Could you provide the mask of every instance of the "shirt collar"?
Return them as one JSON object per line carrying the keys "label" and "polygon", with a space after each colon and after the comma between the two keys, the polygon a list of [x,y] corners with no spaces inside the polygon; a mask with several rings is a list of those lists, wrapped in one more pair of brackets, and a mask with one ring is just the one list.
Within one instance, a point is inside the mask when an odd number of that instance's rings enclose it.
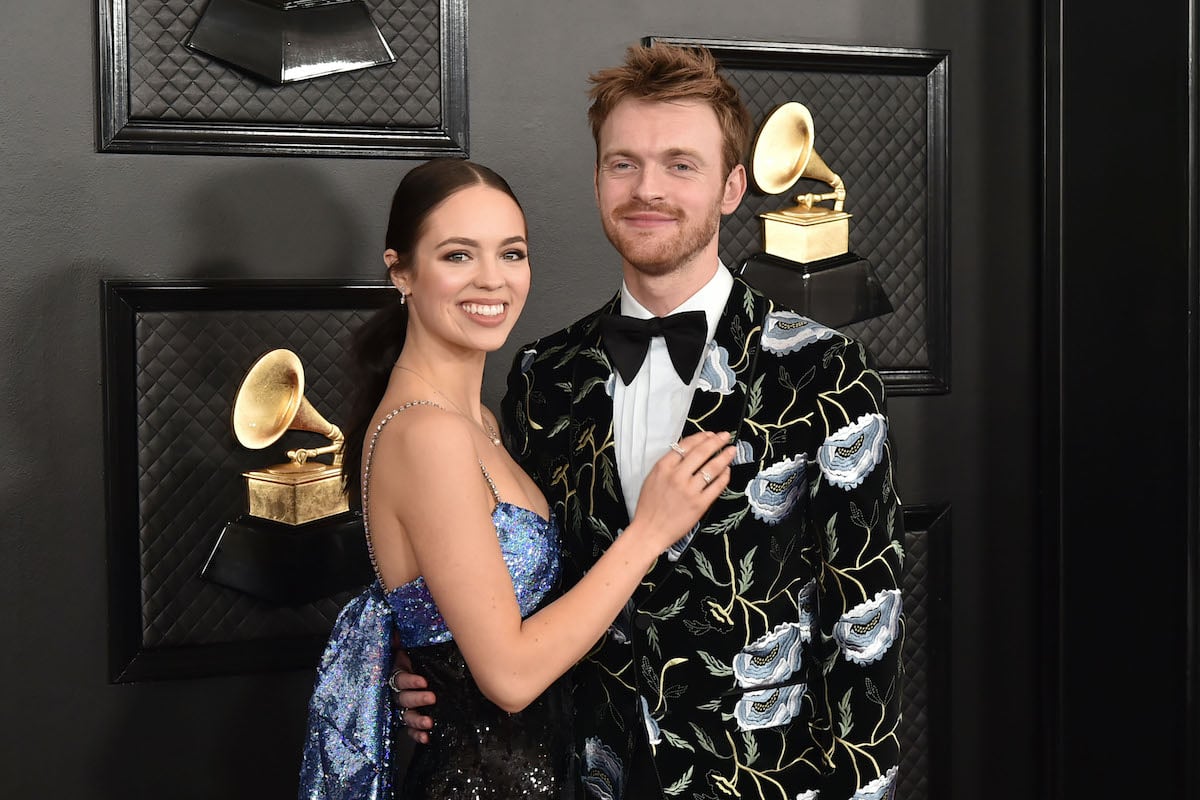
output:
{"label": "shirt collar", "polygon": [[[706,316],[708,339],[713,339],[722,313],[726,305],[734,283],[732,274],[719,259],[718,268],[712,278],[697,291],[669,313],[673,314],[688,311],[701,310]],[[634,298],[623,280],[621,291],[621,313],[626,316],[642,319],[649,319],[655,316]]]}

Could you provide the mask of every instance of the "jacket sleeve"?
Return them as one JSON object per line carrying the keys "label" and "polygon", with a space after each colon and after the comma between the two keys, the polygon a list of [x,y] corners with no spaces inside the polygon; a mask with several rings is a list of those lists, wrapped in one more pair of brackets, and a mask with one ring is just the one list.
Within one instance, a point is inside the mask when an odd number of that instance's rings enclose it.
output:
{"label": "jacket sleeve", "polygon": [[868,365],[863,347],[851,339],[830,349],[822,360],[813,429],[815,452],[811,466],[807,524],[820,552],[815,596],[813,644],[820,660],[809,675],[816,710],[812,725],[827,727],[825,736],[813,737],[830,743],[820,798],[885,797],[896,780],[901,693],[903,629],[900,583],[903,554],[903,515],[893,480],[893,449],[890,443],[882,380]]}

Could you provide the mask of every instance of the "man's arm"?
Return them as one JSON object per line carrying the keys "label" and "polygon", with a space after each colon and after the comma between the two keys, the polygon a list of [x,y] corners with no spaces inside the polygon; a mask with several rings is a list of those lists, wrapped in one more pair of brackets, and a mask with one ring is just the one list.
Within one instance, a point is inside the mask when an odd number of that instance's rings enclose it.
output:
{"label": "man's arm", "polygon": [[830,726],[828,771],[820,796],[849,798],[864,788],[881,789],[895,782],[899,753],[898,728],[900,714],[903,630],[899,584],[903,558],[903,518],[894,484],[893,459],[881,378],[867,366],[861,345],[853,341],[830,353],[823,368],[825,380],[817,401],[821,423],[816,430],[825,437],[816,450],[817,469],[811,470],[809,524],[821,550],[815,609],[819,631],[813,640],[823,660],[814,673],[817,724]]}

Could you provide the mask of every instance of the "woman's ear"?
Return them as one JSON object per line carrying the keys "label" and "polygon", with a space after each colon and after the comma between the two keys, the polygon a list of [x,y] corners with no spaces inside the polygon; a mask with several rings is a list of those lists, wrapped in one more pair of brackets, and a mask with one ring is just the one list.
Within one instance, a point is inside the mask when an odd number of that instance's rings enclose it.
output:
{"label": "woman's ear", "polygon": [[384,253],[384,262],[387,269],[389,278],[393,285],[399,290],[404,293],[408,292],[407,283],[407,271],[403,266],[398,252],[393,249],[387,249]]}

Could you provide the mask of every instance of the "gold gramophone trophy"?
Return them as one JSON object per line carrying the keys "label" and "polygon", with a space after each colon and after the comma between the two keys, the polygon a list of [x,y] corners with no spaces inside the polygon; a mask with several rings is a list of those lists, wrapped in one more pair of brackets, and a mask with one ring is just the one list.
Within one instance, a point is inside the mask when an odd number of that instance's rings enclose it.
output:
{"label": "gold gramophone trophy", "polygon": [[[832,192],[819,194],[809,193],[796,197],[794,206],[761,214],[764,251],[769,254],[803,264],[847,253],[849,248],[849,220],[852,215],[844,210],[846,191],[841,177],[833,172],[815,150],[814,123],[809,109],[797,102],[788,102],[775,109],[762,124],[755,141],[751,159],[751,174],[756,185],[766,194],[783,194],[803,177],[830,185]],[[816,204],[830,200],[834,202],[831,208]]]}
{"label": "gold gramophone trophy", "polygon": [[[328,422],[304,396],[304,372],[298,356],[288,349],[276,349],[262,356],[250,369],[242,381],[234,403],[232,425],[236,438],[244,447],[260,450],[271,445],[289,430],[303,430],[323,434],[332,443],[321,448],[287,450],[288,462],[242,473],[246,480],[250,515],[291,525],[299,525],[348,511],[348,501],[342,489],[342,455],[344,436],[338,427]],[[332,463],[323,463],[314,459],[332,453]]]}
{"label": "gold gramophone trophy", "polygon": [[[846,190],[845,183],[815,150],[814,122],[810,111],[800,102],[786,102],[771,112],[760,126],[751,155],[751,178],[763,194],[783,194],[803,178],[825,183],[832,191],[798,195],[792,206],[760,214],[763,251],[750,257],[739,272],[748,282],[778,302],[829,326],[837,327],[881,315],[893,310],[868,261],[849,251],[849,221],[852,215],[845,210]],[[819,205],[832,201],[832,206]]]}
{"label": "gold gramophone trophy", "polygon": [[[262,449],[276,443],[288,430],[303,430],[322,434],[331,441],[326,447],[289,449],[287,462],[243,473],[247,488],[249,513],[225,525],[201,572],[205,579],[279,605],[300,605],[369,583],[372,577],[360,515],[349,512],[347,498],[342,489],[342,455],[345,440],[340,429],[323,418],[304,397],[304,372],[299,358],[290,350],[276,349],[259,358],[245,375],[234,401],[232,424],[236,439],[247,448]],[[331,464],[316,460],[331,454]]]}

